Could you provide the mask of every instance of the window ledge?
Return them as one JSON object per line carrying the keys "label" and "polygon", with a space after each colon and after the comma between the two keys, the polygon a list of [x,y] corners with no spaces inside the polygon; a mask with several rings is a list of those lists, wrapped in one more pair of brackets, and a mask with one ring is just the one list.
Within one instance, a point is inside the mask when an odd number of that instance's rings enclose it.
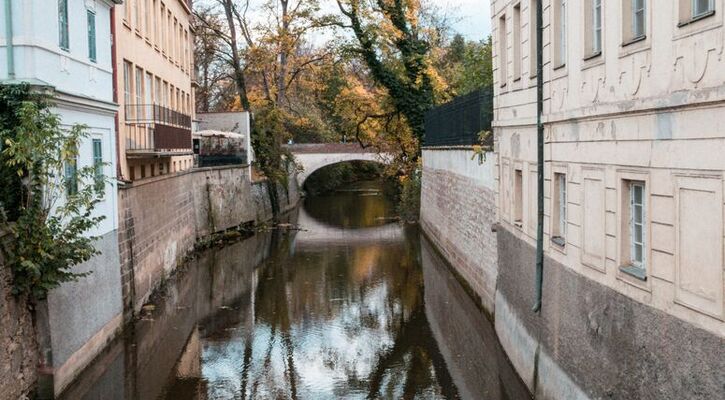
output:
{"label": "window ledge", "polygon": [[588,55],[583,58],[583,61],[588,61],[598,57],[602,55],[602,53],[601,51],[597,51]]}
{"label": "window ledge", "polygon": [[562,69],[566,67],[566,63],[561,63],[563,64],[556,65],[554,68],[554,70],[558,70]]}
{"label": "window ledge", "polygon": [[521,220],[517,220],[515,221],[514,222],[514,226],[515,226],[520,229],[524,228],[523,227],[523,224]]}
{"label": "window ledge", "polygon": [[551,242],[560,247],[560,248],[564,248],[566,246],[566,242],[564,238],[559,236],[555,236],[551,238]]}
{"label": "window ledge", "polygon": [[647,277],[646,272],[643,268],[632,265],[625,265],[618,268],[621,272],[642,281],[647,281]]}
{"label": "window ledge", "polygon": [[632,38],[622,43],[621,47],[626,47],[633,44],[646,40],[647,36],[645,35],[640,35],[640,36]]}
{"label": "window ledge", "polygon": [[681,28],[689,25],[701,20],[712,16],[716,14],[714,9],[712,10],[697,16],[691,18],[691,19],[678,23],[678,28]]}

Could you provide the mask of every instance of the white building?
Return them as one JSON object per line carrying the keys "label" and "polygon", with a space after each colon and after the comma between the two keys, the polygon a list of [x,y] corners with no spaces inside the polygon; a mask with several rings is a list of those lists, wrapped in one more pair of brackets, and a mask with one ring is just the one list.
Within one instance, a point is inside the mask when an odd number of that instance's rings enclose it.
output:
{"label": "white building", "polygon": [[53,111],[61,116],[62,124],[69,127],[75,124],[87,125],[90,136],[82,142],[79,152],[78,167],[90,166],[99,161],[105,162],[104,173],[108,178],[104,199],[97,206],[96,213],[107,218],[90,234],[101,237],[96,247],[102,254],[78,267],[76,271],[93,271],[88,277],[66,285],[50,293],[47,303],[47,320],[39,321],[38,332],[42,355],[52,378],[53,391],[57,393],[70,382],[74,375],[94,357],[108,338],[117,332],[122,320],[121,288],[117,232],[116,143],[115,118],[118,106],[114,101],[111,18],[114,4],[120,4],[123,0],[3,0],[0,9],[0,83],[28,82],[34,85],[53,88],[56,104]]}
{"label": "white building", "polygon": [[[724,215],[725,155],[725,37],[723,0],[688,0],[666,1],[539,0],[543,10],[543,51],[544,193],[544,278],[542,324],[557,334],[546,339],[529,319],[531,304],[515,304],[516,299],[532,292],[533,251],[537,234],[537,111],[536,0],[493,0],[494,126],[498,167],[499,249],[499,289],[496,306],[497,331],[530,333],[523,345],[504,337],[504,347],[527,383],[540,394],[574,398],[564,393],[584,393],[591,398],[697,398],[723,397],[723,340],[725,333],[725,220]],[[596,338],[588,342],[566,339],[584,337],[593,330]],[[685,383],[692,376],[698,379],[697,391]],[[533,370],[548,372],[534,380]]]}

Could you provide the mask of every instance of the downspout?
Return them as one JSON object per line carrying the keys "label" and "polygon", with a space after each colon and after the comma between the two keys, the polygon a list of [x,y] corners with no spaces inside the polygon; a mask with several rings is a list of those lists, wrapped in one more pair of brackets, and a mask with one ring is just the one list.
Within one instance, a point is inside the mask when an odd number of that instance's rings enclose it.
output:
{"label": "downspout", "polygon": [[13,39],[12,12],[11,0],[5,0],[5,14],[6,36],[7,66],[8,80],[14,80],[15,78],[14,52]]}
{"label": "downspout", "polygon": [[543,112],[543,87],[544,83],[543,70],[543,7],[542,0],[538,0],[536,9],[537,31],[536,35],[537,41],[536,45],[537,59],[537,173],[538,187],[537,200],[538,204],[537,227],[536,268],[536,300],[533,310],[536,313],[540,312],[542,304],[543,274],[544,260],[543,248],[544,232],[544,135]]}
{"label": "downspout", "polygon": [[[118,71],[116,51],[117,51],[116,41],[115,10],[115,6],[110,7],[110,21],[111,43],[112,78],[112,94],[114,103],[118,104]],[[117,180],[124,180],[121,167],[120,150],[121,143],[120,140],[119,128],[120,129],[118,109],[114,116],[115,132],[115,138],[116,144],[115,148],[116,156],[116,168]]]}

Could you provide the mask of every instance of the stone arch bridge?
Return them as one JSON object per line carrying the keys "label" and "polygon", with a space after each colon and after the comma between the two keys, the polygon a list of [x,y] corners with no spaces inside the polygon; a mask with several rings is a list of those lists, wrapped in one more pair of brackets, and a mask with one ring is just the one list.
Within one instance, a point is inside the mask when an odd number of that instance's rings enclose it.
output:
{"label": "stone arch bridge", "polygon": [[392,160],[392,155],[385,153],[379,153],[371,148],[366,149],[355,143],[327,143],[325,144],[297,144],[284,146],[294,155],[296,162],[303,170],[297,176],[299,186],[303,188],[306,179],[316,171],[327,166],[339,163],[353,161],[369,161],[387,164]]}

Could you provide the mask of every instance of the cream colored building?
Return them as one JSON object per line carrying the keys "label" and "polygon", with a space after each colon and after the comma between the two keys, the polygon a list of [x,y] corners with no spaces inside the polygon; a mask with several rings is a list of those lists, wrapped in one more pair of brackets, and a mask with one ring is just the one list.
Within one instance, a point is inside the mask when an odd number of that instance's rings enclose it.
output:
{"label": "cream colored building", "polygon": [[[545,251],[547,259],[560,263],[580,276],[607,287],[631,299],[719,336],[725,338],[724,255],[725,91],[725,0],[678,0],[674,1],[628,0],[612,1],[594,0],[543,0],[544,39],[545,205]],[[535,245],[537,208],[535,0],[492,0],[495,88],[494,125],[499,174],[499,218],[503,227],[528,244]]]}
{"label": "cream colored building", "polygon": [[193,33],[191,25],[191,0],[127,0],[123,6],[116,7],[113,22],[115,41],[116,94],[119,105],[119,162],[121,179],[132,181],[192,168],[193,164],[191,129],[194,116],[193,49]]}

